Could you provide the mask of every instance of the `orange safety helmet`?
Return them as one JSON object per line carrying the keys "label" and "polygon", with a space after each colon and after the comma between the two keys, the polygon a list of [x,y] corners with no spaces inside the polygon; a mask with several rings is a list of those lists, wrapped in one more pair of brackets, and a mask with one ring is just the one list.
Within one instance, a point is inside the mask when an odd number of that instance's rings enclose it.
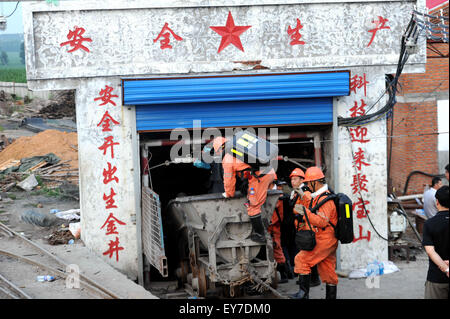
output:
{"label": "orange safety helmet", "polygon": [[225,138],[220,136],[215,138],[214,137],[213,143],[213,147],[215,152],[217,153],[222,146],[228,140]]}
{"label": "orange safety helmet", "polygon": [[303,171],[299,168],[295,168],[291,173],[289,177],[291,178],[295,176],[296,176],[300,177],[305,178],[305,175]]}
{"label": "orange safety helmet", "polygon": [[311,167],[306,170],[304,182],[309,182],[319,180],[325,178],[325,177],[322,171],[319,167]]}

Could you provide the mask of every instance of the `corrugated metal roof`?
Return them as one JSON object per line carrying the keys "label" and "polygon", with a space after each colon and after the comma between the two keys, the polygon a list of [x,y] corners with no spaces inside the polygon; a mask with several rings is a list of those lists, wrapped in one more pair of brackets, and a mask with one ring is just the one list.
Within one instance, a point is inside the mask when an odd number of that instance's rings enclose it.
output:
{"label": "corrugated metal roof", "polygon": [[262,75],[219,76],[209,77],[172,78],[162,79],[158,78],[137,80],[123,79],[124,105],[139,105],[185,103],[192,103],[263,100],[305,98],[340,96],[349,95],[349,89],[350,71],[340,71],[339,72],[319,73],[280,74]]}

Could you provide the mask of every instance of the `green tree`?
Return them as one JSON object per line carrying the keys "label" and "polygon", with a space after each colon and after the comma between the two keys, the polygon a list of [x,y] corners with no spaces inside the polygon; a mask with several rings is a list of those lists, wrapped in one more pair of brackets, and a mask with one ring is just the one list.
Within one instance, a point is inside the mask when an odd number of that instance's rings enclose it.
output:
{"label": "green tree", "polygon": [[24,42],[21,42],[20,49],[20,55],[21,63],[24,64],[25,64],[25,59],[24,46]]}
{"label": "green tree", "polygon": [[5,51],[1,51],[0,56],[0,64],[5,65],[9,64],[8,63],[8,56],[6,52]]}

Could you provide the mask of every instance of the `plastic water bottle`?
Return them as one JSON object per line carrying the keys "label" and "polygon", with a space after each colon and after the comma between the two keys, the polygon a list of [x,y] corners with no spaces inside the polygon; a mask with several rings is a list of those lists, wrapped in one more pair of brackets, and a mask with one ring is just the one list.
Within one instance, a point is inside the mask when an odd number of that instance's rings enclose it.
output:
{"label": "plastic water bottle", "polygon": [[366,274],[365,274],[367,277],[374,276],[376,275],[378,268],[377,264],[373,262],[371,263],[369,263],[366,269]]}
{"label": "plastic water bottle", "polygon": [[375,260],[367,266],[366,276],[376,276],[383,275],[384,273],[384,266],[382,262],[377,262],[379,261]]}
{"label": "plastic water bottle", "polygon": [[37,276],[37,281],[40,282],[50,282],[55,280],[55,277],[47,275],[43,276]]}
{"label": "plastic water bottle", "polygon": [[383,262],[379,262],[378,264],[379,272],[378,271],[379,275],[383,275],[384,273],[384,266]]}

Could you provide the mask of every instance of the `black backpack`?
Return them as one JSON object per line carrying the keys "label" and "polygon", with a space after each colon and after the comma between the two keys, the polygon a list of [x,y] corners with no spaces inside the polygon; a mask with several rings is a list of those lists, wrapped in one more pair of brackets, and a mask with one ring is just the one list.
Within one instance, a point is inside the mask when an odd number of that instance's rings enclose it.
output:
{"label": "black backpack", "polygon": [[335,233],[335,237],[343,244],[347,244],[353,242],[354,238],[353,225],[353,214],[352,209],[353,205],[351,199],[346,195],[342,193],[335,194],[331,192],[326,198],[322,200],[314,207],[309,209],[312,213],[316,213],[320,207],[328,201],[333,200],[336,207],[337,213],[337,225],[333,225],[330,221],[329,223],[334,229]]}
{"label": "black backpack", "polygon": [[258,176],[263,176],[265,172],[269,172],[272,167],[272,162],[277,160],[278,152],[278,147],[274,144],[260,137],[255,135],[246,129],[245,131],[240,131],[234,135],[232,139],[225,144],[225,153],[227,153],[247,164],[251,167],[249,170],[253,174],[257,171],[264,173]]}

